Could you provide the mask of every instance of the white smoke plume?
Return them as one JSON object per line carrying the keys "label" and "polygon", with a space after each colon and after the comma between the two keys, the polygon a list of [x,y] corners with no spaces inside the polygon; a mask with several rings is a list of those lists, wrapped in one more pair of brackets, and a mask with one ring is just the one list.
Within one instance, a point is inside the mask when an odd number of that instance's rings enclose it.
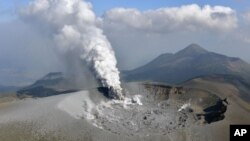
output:
{"label": "white smoke plume", "polygon": [[92,7],[90,3],[80,0],[36,0],[32,2],[24,9],[21,12],[22,17],[27,20],[31,20],[48,29],[58,49],[63,53],[72,52],[80,57],[83,61],[87,63],[89,67],[104,87],[108,87],[112,91],[116,98],[123,99],[122,90],[120,83],[119,71],[116,66],[117,62],[114,53],[110,44],[106,37],[101,29],[96,26],[97,22],[97,18],[92,10]]}

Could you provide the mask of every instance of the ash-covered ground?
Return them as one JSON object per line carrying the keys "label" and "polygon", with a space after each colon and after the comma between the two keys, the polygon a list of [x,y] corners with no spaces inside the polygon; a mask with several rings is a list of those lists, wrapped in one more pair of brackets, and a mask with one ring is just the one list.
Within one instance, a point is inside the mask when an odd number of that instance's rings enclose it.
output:
{"label": "ash-covered ground", "polygon": [[178,113],[178,109],[181,107],[181,103],[176,102],[171,99],[165,99],[161,101],[155,101],[155,99],[143,91],[136,91],[138,92],[132,91],[126,92],[127,97],[124,102],[120,101],[116,101],[114,100],[106,102],[108,103],[103,102],[98,105],[94,112],[94,121],[98,127],[108,130],[114,133],[121,134],[131,135],[140,134],[146,135],[153,134],[166,134],[178,128],[184,127],[191,123],[195,123],[194,116],[190,111],[184,110]]}
{"label": "ash-covered ground", "polygon": [[228,105],[226,99],[222,99],[213,93],[203,89],[188,87],[176,87],[158,84],[133,83],[123,84],[124,92],[126,96],[125,101],[112,100],[104,96],[103,88],[94,89],[49,97],[35,99],[31,98],[13,101],[0,106],[0,137],[6,141],[21,140],[30,141],[43,140],[47,141],[52,140],[66,140],[70,141],[81,140],[88,141],[97,140],[95,141],[104,140],[108,141],[117,140],[129,140],[133,141],[146,140],[158,140],[173,141],[178,140],[182,141],[201,140],[226,140],[229,133],[223,131],[230,123],[238,123],[238,121],[245,122],[249,120],[243,116],[241,120],[235,113],[239,112],[243,115],[249,115],[249,113],[235,104],[230,100]]}
{"label": "ash-covered ground", "polygon": [[[226,111],[226,104],[217,96],[206,92],[197,94],[192,94],[193,92],[202,90],[182,88],[184,87],[173,87],[157,84],[139,84],[133,83],[124,85],[126,97],[124,101],[112,100],[102,97],[103,98],[92,97],[93,101],[85,99],[85,111],[80,118],[86,118],[90,123],[99,128],[117,134],[121,134],[129,136],[140,135],[146,136],[153,135],[165,135],[181,129],[188,128],[192,125],[201,125],[215,121],[222,120]],[[105,96],[105,91],[101,91],[104,89],[99,89]],[[62,102],[60,105],[64,106],[66,102]],[[211,108],[213,109],[207,112],[205,110]],[[97,100],[99,102],[92,102]],[[68,110],[69,114],[70,110]]]}
{"label": "ash-covered ground", "polygon": [[[188,110],[183,110],[180,112],[178,112],[178,107],[175,102],[170,100],[157,103],[149,100],[143,95],[135,95],[139,99],[138,101],[143,104],[137,104],[136,100],[132,100],[128,99],[125,103],[121,102],[112,101],[107,103],[98,105],[96,111],[94,114],[94,122],[98,127],[112,132],[118,134],[125,134],[129,136],[137,135],[166,134],[176,130],[176,129],[185,127],[196,122],[194,114]],[[131,98],[134,99],[135,97]]]}

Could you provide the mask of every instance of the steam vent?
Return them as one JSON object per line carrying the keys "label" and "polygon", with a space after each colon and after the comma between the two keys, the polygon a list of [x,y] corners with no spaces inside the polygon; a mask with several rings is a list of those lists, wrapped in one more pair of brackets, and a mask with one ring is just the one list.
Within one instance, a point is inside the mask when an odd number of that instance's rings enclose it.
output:
{"label": "steam vent", "polygon": [[124,100],[124,95],[122,91],[123,90],[117,90],[112,87],[108,88],[110,87],[99,87],[98,90],[100,92],[106,97],[110,99]]}

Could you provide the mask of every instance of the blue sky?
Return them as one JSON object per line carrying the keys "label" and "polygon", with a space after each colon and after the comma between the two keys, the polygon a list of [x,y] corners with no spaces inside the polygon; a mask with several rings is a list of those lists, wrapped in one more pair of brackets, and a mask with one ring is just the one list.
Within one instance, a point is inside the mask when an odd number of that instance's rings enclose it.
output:
{"label": "blue sky", "polygon": [[[86,0],[92,3],[94,10],[98,16],[100,16],[106,11],[110,9],[115,7],[136,8],[140,10],[155,9],[163,7],[167,7],[178,6],[195,3],[201,6],[208,4],[212,6],[217,5],[229,6],[230,7],[234,9],[238,12],[243,12],[249,10],[250,10],[250,1],[248,0],[211,0],[207,1],[195,0],[146,0]],[[22,6],[26,5],[30,0],[0,0],[0,21],[4,21],[9,20],[15,18],[15,9]]]}

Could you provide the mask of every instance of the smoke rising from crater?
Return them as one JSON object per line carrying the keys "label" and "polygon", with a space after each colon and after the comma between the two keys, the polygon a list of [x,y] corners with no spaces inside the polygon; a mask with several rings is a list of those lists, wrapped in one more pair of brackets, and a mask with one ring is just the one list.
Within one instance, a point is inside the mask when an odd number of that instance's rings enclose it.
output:
{"label": "smoke rising from crater", "polygon": [[109,42],[101,29],[96,26],[97,19],[94,13],[93,13],[91,4],[87,2],[80,0],[36,0],[28,4],[30,5],[21,11],[21,15],[24,20],[29,20],[36,23],[36,25],[46,28],[53,39],[58,50],[62,53],[66,54],[69,52],[80,57],[89,67],[99,81],[101,82],[102,86],[110,88],[116,95],[117,98],[122,98],[122,89],[120,83],[119,71],[116,66],[117,62],[115,57],[114,52]]}

